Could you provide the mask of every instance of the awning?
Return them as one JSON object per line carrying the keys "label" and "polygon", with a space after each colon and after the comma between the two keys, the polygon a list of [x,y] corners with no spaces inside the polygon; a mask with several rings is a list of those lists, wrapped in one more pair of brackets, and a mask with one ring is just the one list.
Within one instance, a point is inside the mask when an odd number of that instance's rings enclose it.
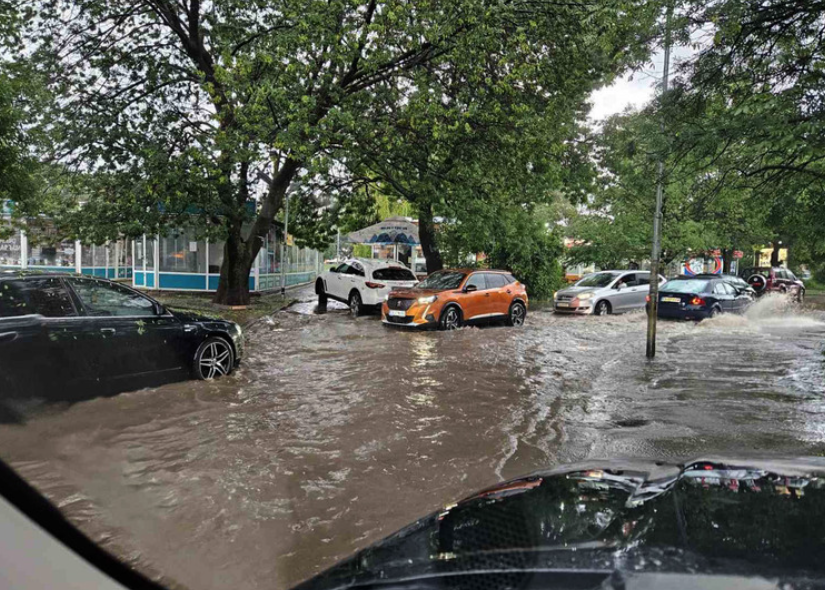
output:
{"label": "awning", "polygon": [[364,244],[403,244],[416,245],[420,244],[418,226],[406,218],[400,217],[393,217],[358,231],[348,234],[349,241],[353,243]]}

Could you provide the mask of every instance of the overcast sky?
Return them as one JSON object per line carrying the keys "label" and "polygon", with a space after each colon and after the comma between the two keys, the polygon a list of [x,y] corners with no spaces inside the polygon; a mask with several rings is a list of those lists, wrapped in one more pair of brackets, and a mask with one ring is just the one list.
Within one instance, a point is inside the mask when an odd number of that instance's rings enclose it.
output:
{"label": "overcast sky", "polygon": [[[653,55],[652,61],[641,70],[624,76],[618,79],[611,85],[594,92],[591,96],[591,101],[593,105],[589,118],[592,122],[597,123],[607,117],[621,112],[629,106],[640,108],[655,97],[655,86],[661,79],[663,71],[664,59],[663,51]],[[676,46],[673,50],[671,56],[671,67],[670,74],[672,79],[675,64],[679,61],[694,55],[695,49],[681,46]],[[694,40],[698,40],[698,34]]]}

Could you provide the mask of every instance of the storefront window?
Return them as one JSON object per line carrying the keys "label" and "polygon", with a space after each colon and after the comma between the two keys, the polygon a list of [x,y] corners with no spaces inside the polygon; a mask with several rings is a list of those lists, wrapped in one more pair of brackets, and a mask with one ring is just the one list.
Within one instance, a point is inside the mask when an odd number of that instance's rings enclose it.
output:
{"label": "storefront window", "polygon": [[40,266],[45,267],[74,267],[75,263],[75,241],[64,241],[53,244],[43,243],[37,244],[30,241],[28,247],[28,265],[34,267]]}
{"label": "storefront window", "polygon": [[206,243],[195,239],[192,235],[184,233],[172,234],[160,238],[160,272],[206,273]]}
{"label": "storefront window", "polygon": [[6,239],[0,239],[0,266],[19,266],[21,263],[21,235],[19,231],[15,231]]}
{"label": "storefront window", "polygon": [[143,265],[144,261],[144,247],[142,238],[134,241],[135,261],[134,259],[135,266],[138,270],[142,270]]}
{"label": "storefront window", "polygon": [[81,263],[82,267],[93,267],[93,246],[84,244],[81,244]]}
{"label": "storefront window", "polygon": [[267,236],[262,245],[257,258],[257,266],[259,270],[260,274],[264,274],[268,272],[270,263],[269,258],[269,248],[271,247],[271,243],[269,240],[271,236]]}
{"label": "storefront window", "polygon": [[281,242],[277,242],[272,249],[272,253],[270,269],[270,273],[280,273],[281,263],[281,251],[283,246]]}
{"label": "storefront window", "polygon": [[107,265],[107,247],[104,245],[96,245],[92,247],[92,266],[99,268],[105,268]]}
{"label": "storefront window", "polygon": [[211,274],[219,274],[224,256],[224,241],[214,243],[210,242],[208,246],[209,250],[209,265],[208,272]]}
{"label": "storefront window", "polygon": [[127,268],[132,266],[132,256],[130,243],[125,241],[119,241],[112,247],[116,247],[117,257],[117,264],[119,268]]}
{"label": "storefront window", "polygon": [[146,246],[145,258],[147,270],[154,270],[155,266],[154,261],[154,256],[156,245],[156,240],[147,237],[145,242]]}

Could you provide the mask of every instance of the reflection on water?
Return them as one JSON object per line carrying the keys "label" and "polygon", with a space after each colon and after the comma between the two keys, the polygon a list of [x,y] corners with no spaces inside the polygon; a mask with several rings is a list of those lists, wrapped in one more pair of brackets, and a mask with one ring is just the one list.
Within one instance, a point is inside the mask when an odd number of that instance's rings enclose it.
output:
{"label": "reflection on water", "polygon": [[639,313],[599,318],[532,313],[523,329],[496,327],[441,333],[415,333],[384,328],[375,315],[353,320],[334,302],[320,315],[310,292],[306,301],[249,330],[249,357],[234,377],[212,382],[182,382],[34,413],[25,426],[0,426],[0,453],[63,508],[75,523],[131,562],[190,588],[286,588],[441,505],[495,482],[563,461],[620,456],[668,458],[763,449],[813,454],[825,448],[825,408],[822,347],[825,313],[788,308],[765,298],[743,317],[725,316],[701,324],[661,322],[659,355],[653,363],[644,361],[645,317]]}

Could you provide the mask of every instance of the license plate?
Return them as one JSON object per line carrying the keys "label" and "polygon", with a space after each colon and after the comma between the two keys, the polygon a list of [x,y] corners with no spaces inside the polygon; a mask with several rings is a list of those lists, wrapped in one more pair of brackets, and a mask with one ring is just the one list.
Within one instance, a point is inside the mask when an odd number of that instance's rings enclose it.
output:
{"label": "license plate", "polygon": [[571,305],[567,302],[556,302],[556,306],[558,307],[565,308],[569,308],[570,306]]}
{"label": "license plate", "polygon": [[389,311],[388,315],[392,317],[404,317],[406,314],[406,312],[402,310],[389,310]]}
{"label": "license plate", "polygon": [[663,302],[674,303],[681,303],[681,299],[677,297],[664,297],[660,300]]}

